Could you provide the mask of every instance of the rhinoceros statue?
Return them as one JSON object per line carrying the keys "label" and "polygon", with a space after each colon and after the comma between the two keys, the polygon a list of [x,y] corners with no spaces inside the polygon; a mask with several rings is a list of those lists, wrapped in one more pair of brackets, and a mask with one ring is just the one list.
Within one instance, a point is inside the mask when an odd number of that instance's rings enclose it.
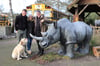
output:
{"label": "rhinoceros statue", "polygon": [[60,41],[61,50],[59,52],[61,55],[68,56],[71,58],[74,57],[74,52],[73,54],[74,50],[74,45],[77,44],[78,46],[77,51],[83,54],[85,54],[89,53],[89,43],[91,39],[92,35],[92,28],[90,26],[83,22],[79,22],[81,21],[71,23],[68,19],[64,18],[61,19],[56,22],[57,23],[52,24],[46,32],[42,32],[42,36],[44,37],[37,37],[31,34],[30,35],[31,37],[35,39],[40,41],[39,43],[42,48],[45,48],[59,41]]}

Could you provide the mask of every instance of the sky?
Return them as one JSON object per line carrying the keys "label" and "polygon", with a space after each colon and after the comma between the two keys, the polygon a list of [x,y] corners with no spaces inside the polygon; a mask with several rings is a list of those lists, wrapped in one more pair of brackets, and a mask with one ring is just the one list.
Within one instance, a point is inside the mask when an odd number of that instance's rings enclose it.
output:
{"label": "sky", "polygon": [[[26,7],[27,6],[35,3],[36,0],[12,0],[12,8],[14,13],[21,13],[22,9],[25,9]],[[9,0],[0,0],[0,5],[2,5],[4,10],[3,12],[9,12],[10,9],[9,4]],[[63,2],[68,2],[70,0],[61,0],[62,2],[65,1]]]}
{"label": "sky", "polygon": [[[12,4],[13,12],[16,13],[20,13],[22,10],[23,9],[27,8],[25,7],[31,4],[34,4],[36,0],[12,0]],[[10,8],[9,5],[9,0],[0,0],[0,5],[2,5],[4,10],[4,12],[9,12]]]}

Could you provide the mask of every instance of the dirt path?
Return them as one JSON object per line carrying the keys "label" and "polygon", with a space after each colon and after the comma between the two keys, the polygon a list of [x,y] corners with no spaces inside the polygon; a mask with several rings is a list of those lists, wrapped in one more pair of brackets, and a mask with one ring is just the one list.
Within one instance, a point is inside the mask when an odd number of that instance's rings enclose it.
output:
{"label": "dirt path", "polygon": [[[81,56],[73,59],[67,60],[63,59],[65,60],[59,60],[44,64],[44,65],[37,64],[34,60],[30,61],[29,58],[21,60],[22,61],[13,60],[11,57],[11,53],[13,49],[16,45],[17,44],[17,40],[14,38],[10,39],[0,40],[0,66],[100,66],[100,59],[96,59],[96,57],[87,55],[85,56]],[[59,49],[51,48],[52,49],[48,48],[50,49],[46,50],[46,53],[51,52],[55,52]],[[36,44],[32,44],[32,50],[35,52],[37,52],[37,45]]]}
{"label": "dirt path", "polygon": [[95,57],[90,56],[86,56],[84,57],[75,59],[67,60],[63,60],[55,61],[51,63],[45,64],[45,66],[100,66],[100,59],[96,59]]}

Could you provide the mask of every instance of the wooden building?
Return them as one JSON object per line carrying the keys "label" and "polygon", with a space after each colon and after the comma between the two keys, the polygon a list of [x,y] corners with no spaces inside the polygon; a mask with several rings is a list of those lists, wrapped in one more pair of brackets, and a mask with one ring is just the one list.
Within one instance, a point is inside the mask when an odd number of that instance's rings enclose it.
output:
{"label": "wooden building", "polygon": [[[95,13],[100,16],[100,0],[73,0],[73,2],[69,5],[67,9],[69,10],[67,11],[69,11],[73,14],[74,14],[73,18],[73,22],[80,20],[79,19],[84,21],[84,19],[88,16],[90,16],[88,15],[92,12],[96,12]],[[85,16],[86,11],[88,14]]]}

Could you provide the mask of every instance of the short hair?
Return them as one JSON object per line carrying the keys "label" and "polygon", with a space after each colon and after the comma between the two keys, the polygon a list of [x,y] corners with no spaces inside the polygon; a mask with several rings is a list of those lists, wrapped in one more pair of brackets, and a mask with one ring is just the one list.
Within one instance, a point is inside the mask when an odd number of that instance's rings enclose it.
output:
{"label": "short hair", "polygon": [[39,11],[38,9],[37,12],[41,13],[40,9]]}
{"label": "short hair", "polygon": [[27,10],[25,9],[21,10],[27,12]]}

